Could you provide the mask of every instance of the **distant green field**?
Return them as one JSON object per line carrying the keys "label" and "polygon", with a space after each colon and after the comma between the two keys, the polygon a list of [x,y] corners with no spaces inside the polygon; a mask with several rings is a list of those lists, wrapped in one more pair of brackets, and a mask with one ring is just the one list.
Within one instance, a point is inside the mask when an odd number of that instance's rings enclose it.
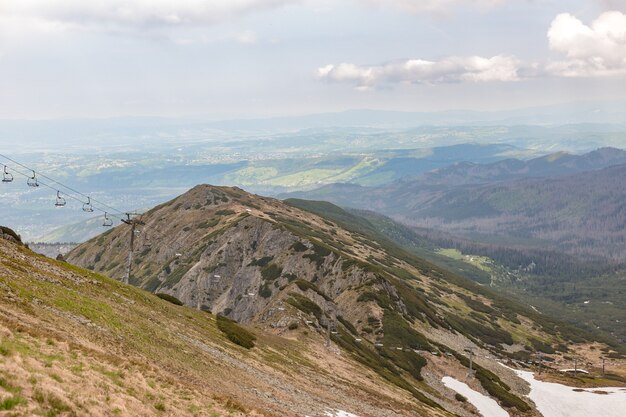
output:
{"label": "distant green field", "polygon": [[486,272],[491,272],[492,270],[493,261],[489,258],[484,256],[474,255],[462,254],[459,250],[451,248],[445,249],[443,248],[436,251],[437,254],[441,255],[446,256],[453,259],[462,261],[478,268]]}

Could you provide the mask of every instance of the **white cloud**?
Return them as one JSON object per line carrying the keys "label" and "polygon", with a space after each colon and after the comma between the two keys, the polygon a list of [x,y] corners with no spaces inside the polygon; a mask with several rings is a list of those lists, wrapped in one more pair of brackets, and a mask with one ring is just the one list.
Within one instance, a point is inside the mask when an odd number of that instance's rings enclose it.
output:
{"label": "white cloud", "polygon": [[569,13],[560,14],[553,21],[547,35],[550,47],[553,51],[563,54],[565,59],[550,63],[548,67],[549,72],[557,75],[569,77],[592,76],[601,76],[626,74],[626,14],[616,11],[610,11],[602,14],[588,26]]}
{"label": "white cloud", "polygon": [[287,4],[300,2],[298,0],[1,0],[0,17],[10,19],[36,20],[72,26],[89,27],[96,25],[109,26],[115,28],[165,26],[198,25],[210,24],[239,17],[252,12],[280,7]]}
{"label": "white cloud", "polygon": [[376,4],[381,7],[393,7],[407,12],[416,14],[423,13],[446,14],[457,10],[461,7],[488,9],[502,3],[507,0],[367,0],[369,3]]}
{"label": "white cloud", "polygon": [[436,61],[430,61],[419,59],[413,59],[374,66],[363,66],[347,63],[335,65],[331,64],[317,69],[317,75],[320,79],[332,82],[351,83],[361,90],[367,89],[382,85],[399,83],[432,84],[466,82],[513,81],[519,80],[520,61],[516,57],[498,55],[490,58],[477,56],[463,57],[449,57]]}

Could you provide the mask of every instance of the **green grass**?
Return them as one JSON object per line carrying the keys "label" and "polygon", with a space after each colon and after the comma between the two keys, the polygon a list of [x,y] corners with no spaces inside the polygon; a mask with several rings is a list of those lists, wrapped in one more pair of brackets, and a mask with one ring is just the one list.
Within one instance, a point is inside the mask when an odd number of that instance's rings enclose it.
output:
{"label": "green grass", "polygon": [[0,402],[0,410],[11,410],[19,405],[24,404],[25,400],[21,397],[16,395],[9,397],[1,401]]}

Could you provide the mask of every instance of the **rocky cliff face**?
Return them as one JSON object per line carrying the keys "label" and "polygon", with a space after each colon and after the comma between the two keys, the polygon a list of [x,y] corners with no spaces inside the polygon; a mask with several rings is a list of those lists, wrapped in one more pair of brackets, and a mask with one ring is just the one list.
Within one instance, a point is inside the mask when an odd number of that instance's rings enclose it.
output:
{"label": "rocky cliff face", "polygon": [[[373,284],[377,275],[366,268],[365,258],[377,252],[347,232],[338,230],[337,226],[314,215],[288,206],[278,201],[250,195],[240,190],[200,186],[183,196],[149,212],[140,219],[145,223],[136,234],[132,277],[131,282],[150,291],[173,295],[187,305],[223,314],[242,322],[249,322],[268,316],[268,309],[277,310],[292,293],[306,294],[322,309],[334,314],[367,317],[347,307],[365,290],[367,283]],[[125,276],[129,244],[129,226],[122,226],[77,248],[69,255],[68,260],[121,280]],[[339,251],[339,247],[352,253],[348,255]]]}
{"label": "rocky cliff face", "polygon": [[[408,391],[421,402],[436,408],[445,403],[447,408],[463,414],[463,407],[449,406],[449,396],[441,386],[441,376],[455,372],[462,375],[469,364],[464,349],[470,347],[477,353],[474,368],[479,370],[472,386],[495,397],[514,414],[530,412],[533,404],[521,398],[528,389],[513,374],[486,357],[523,363],[535,350],[561,357],[554,347],[566,344],[575,336],[582,341],[584,336],[570,334],[566,327],[503,299],[476,285],[410,255],[388,242],[377,242],[355,228],[348,230],[325,218],[276,200],[248,194],[240,189],[202,185],[142,215],[133,252],[131,283],[152,292],[170,294],[188,306],[221,314],[264,330],[293,338],[300,338],[312,331],[372,370],[391,384]],[[121,280],[125,276],[131,230],[129,225],[122,225],[74,249],[68,256],[68,261]],[[421,373],[425,366],[429,367],[429,373]]]}

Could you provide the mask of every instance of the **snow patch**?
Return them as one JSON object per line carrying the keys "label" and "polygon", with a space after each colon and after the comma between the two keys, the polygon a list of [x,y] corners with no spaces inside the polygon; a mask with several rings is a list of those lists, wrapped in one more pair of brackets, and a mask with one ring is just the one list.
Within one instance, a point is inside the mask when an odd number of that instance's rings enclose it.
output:
{"label": "snow patch", "polygon": [[626,409],[626,389],[614,387],[608,388],[580,389],[559,384],[535,380],[533,372],[514,370],[517,375],[529,383],[531,390],[529,397],[535,404],[544,417],[588,417],[592,416],[613,417],[623,417]]}
{"label": "snow patch", "polygon": [[447,387],[466,397],[470,403],[476,407],[483,417],[511,417],[495,400],[472,389],[468,385],[453,378],[447,376],[442,378],[443,384]]}
{"label": "snow patch", "polygon": [[332,412],[326,412],[326,416],[331,417],[360,417],[356,415],[342,410],[336,410]]}

